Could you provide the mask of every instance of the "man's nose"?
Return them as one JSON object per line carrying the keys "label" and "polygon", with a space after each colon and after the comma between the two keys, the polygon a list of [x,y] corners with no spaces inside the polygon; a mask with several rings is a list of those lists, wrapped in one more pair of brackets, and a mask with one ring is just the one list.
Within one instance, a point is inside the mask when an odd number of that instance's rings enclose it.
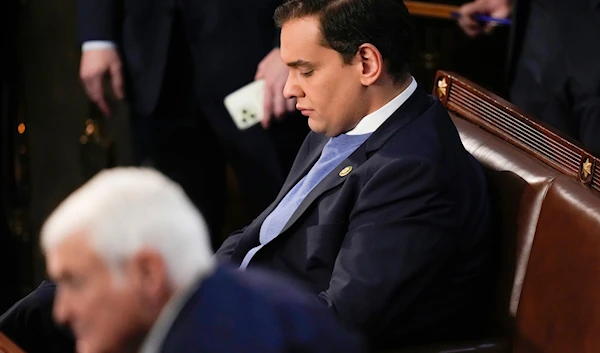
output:
{"label": "man's nose", "polygon": [[53,305],[53,315],[56,322],[60,324],[67,324],[69,321],[69,311],[70,311],[68,302],[65,298],[63,294],[57,289],[55,299]]}
{"label": "man's nose", "polygon": [[291,69],[288,75],[286,82],[284,86],[283,93],[284,97],[288,99],[294,98],[298,98],[301,94],[301,90],[293,76]]}

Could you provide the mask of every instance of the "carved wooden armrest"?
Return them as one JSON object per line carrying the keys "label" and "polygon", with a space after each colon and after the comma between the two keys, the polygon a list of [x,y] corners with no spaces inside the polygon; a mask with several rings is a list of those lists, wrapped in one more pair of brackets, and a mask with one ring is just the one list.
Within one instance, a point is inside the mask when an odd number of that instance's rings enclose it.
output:
{"label": "carved wooden armrest", "polygon": [[0,353],[26,353],[7,337],[1,333],[0,334]]}

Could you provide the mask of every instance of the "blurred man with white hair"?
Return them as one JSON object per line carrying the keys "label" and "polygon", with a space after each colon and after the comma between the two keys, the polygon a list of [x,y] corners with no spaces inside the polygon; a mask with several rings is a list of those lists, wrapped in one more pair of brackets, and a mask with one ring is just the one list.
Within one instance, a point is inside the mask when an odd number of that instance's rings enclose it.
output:
{"label": "blurred man with white hair", "polygon": [[207,227],[202,217],[178,185],[156,171],[146,169],[124,168],[102,172],[66,199],[53,213],[42,228],[41,241],[49,274],[57,286],[53,312],[56,321],[71,326],[80,353],[133,352],[361,352],[361,339],[339,328],[331,312],[312,304],[307,295],[297,291],[286,281],[260,272],[242,272],[217,266],[210,249]]}

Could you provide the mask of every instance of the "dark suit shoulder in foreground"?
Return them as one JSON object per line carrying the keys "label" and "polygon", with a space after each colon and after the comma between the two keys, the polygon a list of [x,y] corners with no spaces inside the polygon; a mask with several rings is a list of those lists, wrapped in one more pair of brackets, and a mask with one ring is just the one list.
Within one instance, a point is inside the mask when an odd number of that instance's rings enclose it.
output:
{"label": "dark suit shoulder in foreground", "polygon": [[307,295],[295,289],[295,285],[286,279],[256,271],[239,272],[233,269],[219,268],[214,275],[202,282],[183,308],[167,335],[161,352],[248,352],[279,353],[290,352],[339,353],[364,352],[363,343],[359,337],[341,328],[332,313],[311,301]]}

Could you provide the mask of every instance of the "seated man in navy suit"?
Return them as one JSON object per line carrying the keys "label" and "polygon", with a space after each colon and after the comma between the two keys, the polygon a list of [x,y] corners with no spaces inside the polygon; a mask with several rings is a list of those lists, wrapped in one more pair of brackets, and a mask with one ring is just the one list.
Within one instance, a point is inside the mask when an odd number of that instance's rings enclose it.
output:
{"label": "seated man in navy suit", "polygon": [[362,343],[358,337],[341,328],[332,313],[311,301],[286,280],[258,272],[244,273],[217,265],[212,253],[206,223],[179,186],[156,171],[145,169],[124,168],[102,172],[62,202],[49,218],[42,229],[41,242],[49,274],[57,286],[53,312],[57,322],[70,325],[74,334],[78,353],[124,352],[324,352],[361,352]]}
{"label": "seated man in navy suit", "polygon": [[[275,19],[281,29],[281,56],[290,69],[284,93],[287,98],[297,98],[297,107],[307,118],[311,130],[300,150],[284,185],[275,201],[247,227],[231,235],[217,252],[218,259],[242,268],[263,267],[293,277],[305,286],[314,301],[334,312],[342,323],[366,334],[372,348],[395,348],[415,344],[475,338],[482,334],[489,310],[492,240],[488,235],[491,220],[490,201],[483,169],[464,148],[454,125],[440,102],[426,94],[409,73],[414,40],[408,12],[401,0],[290,0],[276,10]],[[22,327],[14,315],[6,321]]]}
{"label": "seated man in navy suit", "polygon": [[297,107],[307,118],[311,129],[276,200],[244,230],[231,235],[217,252],[218,257],[244,268],[265,267],[289,275],[304,283],[316,300],[332,310],[347,326],[366,332],[374,348],[389,348],[434,341],[475,338],[484,326],[492,244],[488,236],[490,221],[490,203],[485,176],[481,166],[463,147],[456,129],[440,102],[427,95],[410,75],[409,67],[413,38],[408,11],[401,0],[289,0],[276,10],[275,19],[281,30],[281,57],[291,69],[283,92],[286,98],[297,98]]}

